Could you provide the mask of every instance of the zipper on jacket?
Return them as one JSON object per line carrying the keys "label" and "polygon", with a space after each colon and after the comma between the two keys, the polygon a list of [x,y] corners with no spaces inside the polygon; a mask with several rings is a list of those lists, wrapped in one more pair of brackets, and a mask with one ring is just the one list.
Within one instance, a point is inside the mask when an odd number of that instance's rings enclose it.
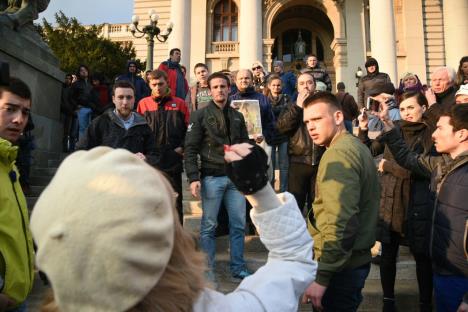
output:
{"label": "zipper on jacket", "polygon": [[[16,181],[17,177],[15,170],[11,170],[9,174],[13,192],[15,196],[16,201],[21,217],[23,233],[25,238],[27,255],[28,255],[28,273],[29,271],[28,279],[32,280],[31,279],[31,256],[29,248],[29,240],[27,234],[27,229],[24,216],[22,211],[21,206],[15,187],[14,182]],[[33,289],[32,288],[32,284],[31,283],[31,287],[29,290]],[[5,262],[5,268],[7,264]]]}

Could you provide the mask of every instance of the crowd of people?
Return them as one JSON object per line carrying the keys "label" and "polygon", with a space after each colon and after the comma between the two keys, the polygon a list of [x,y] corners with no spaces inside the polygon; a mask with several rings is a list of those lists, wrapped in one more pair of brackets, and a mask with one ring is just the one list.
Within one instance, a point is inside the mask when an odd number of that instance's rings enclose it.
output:
{"label": "crowd of people", "polygon": [[[399,245],[407,245],[415,259],[420,311],[432,311],[434,299],[438,311],[468,311],[468,210],[463,198],[468,189],[468,56],[461,58],[458,71],[444,66],[431,72],[429,87],[420,80],[417,73],[405,72],[397,85],[380,69],[377,59],[369,58],[365,64],[367,73],[357,84],[357,102],[340,81],[333,95],[331,77],[315,55],[306,56],[303,70],[286,70],[282,61],[274,61],[272,74],[257,60],[251,68],[211,73],[204,63],[194,65],[195,84],[189,87],[185,68],[180,63],[182,50],[175,48],[157,70],[140,73],[134,60],[127,63],[127,73],[117,77],[110,88],[101,74],[91,75],[88,66],[80,65],[76,74],[67,75],[62,89],[63,141],[65,151],[71,152],[33,209],[30,232],[26,204],[15,164],[18,143],[30,117],[31,95],[26,84],[14,77],[0,87],[0,171],[1,199],[0,224],[0,311],[24,311],[34,276],[33,236],[38,248],[35,262],[51,282],[53,293],[44,305],[44,311],[224,311],[296,311],[300,297],[319,311],[356,311],[362,300],[362,293],[373,256],[379,257],[384,311],[396,311],[395,282]],[[216,292],[216,234],[221,210],[227,213],[230,248],[230,274],[241,283],[234,292],[226,295]],[[185,170],[192,196],[200,199],[203,211],[198,244],[184,229],[182,178]],[[247,222],[252,222],[269,252],[267,264],[254,273],[250,271],[243,256]],[[246,115],[234,102],[257,103],[260,132],[253,132]]]}

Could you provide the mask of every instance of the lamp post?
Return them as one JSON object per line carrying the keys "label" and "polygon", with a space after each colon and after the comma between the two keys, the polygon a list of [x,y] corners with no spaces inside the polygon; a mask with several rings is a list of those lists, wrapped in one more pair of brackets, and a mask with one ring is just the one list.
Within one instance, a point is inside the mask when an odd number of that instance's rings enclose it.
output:
{"label": "lamp post", "polygon": [[153,69],[153,61],[154,39],[155,38],[162,43],[166,42],[173,28],[173,23],[169,21],[166,26],[166,30],[162,31],[158,26],[159,17],[154,9],[152,9],[148,12],[150,19],[150,24],[145,26],[141,30],[138,26],[139,22],[139,16],[135,15],[132,16],[132,22],[129,26],[130,31],[135,38],[141,38],[145,36],[147,43],[147,50],[146,71]]}
{"label": "lamp post", "polygon": [[358,67],[357,72],[356,70],[355,76],[357,80],[356,85],[357,88],[359,84],[359,82],[360,80],[363,75],[363,71],[362,71],[361,67]]}

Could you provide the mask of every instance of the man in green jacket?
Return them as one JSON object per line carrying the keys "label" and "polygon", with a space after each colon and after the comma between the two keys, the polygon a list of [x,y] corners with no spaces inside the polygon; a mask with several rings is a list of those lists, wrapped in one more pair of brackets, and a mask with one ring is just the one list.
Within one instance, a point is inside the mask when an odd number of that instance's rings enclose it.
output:
{"label": "man in green jacket", "polygon": [[319,92],[305,99],[304,104],[304,119],[308,132],[314,143],[327,148],[320,162],[317,175],[315,200],[313,204],[314,217],[309,220],[309,230],[314,239],[314,258],[318,263],[316,280],[307,289],[303,298],[303,302],[311,302],[318,311],[356,311],[362,300],[361,292],[370,269],[371,254],[370,250],[374,243],[379,205],[380,192],[376,166],[368,148],[345,130],[343,111],[335,96],[327,92]]}
{"label": "man in green jacket", "polygon": [[18,147],[11,144],[18,140],[28,121],[31,105],[31,93],[27,85],[19,79],[10,78],[7,86],[0,85],[0,311],[21,311],[24,301],[32,289],[34,272],[33,247],[32,238],[29,229],[28,211],[26,205],[26,201],[19,182],[19,175],[15,163]]}

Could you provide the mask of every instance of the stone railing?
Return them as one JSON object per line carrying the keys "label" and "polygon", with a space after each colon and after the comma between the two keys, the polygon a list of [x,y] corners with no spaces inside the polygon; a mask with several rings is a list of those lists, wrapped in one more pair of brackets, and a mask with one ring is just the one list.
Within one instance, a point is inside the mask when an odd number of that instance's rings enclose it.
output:
{"label": "stone railing", "polygon": [[225,41],[221,42],[212,42],[212,50],[211,48],[212,53],[220,53],[218,54],[227,53],[238,53],[239,49],[239,42],[233,41]]}

